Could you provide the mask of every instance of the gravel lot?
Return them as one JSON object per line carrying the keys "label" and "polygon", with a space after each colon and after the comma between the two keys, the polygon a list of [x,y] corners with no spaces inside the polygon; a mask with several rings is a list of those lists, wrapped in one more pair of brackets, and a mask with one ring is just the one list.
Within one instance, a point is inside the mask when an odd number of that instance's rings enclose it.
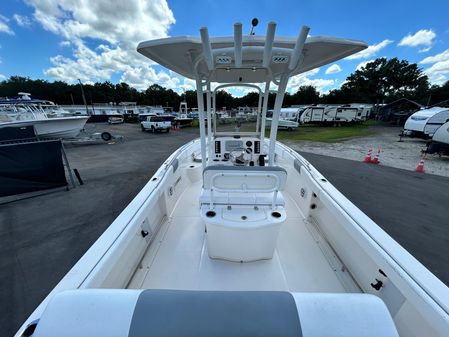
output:
{"label": "gravel lot", "polygon": [[[401,127],[385,126],[373,126],[374,135],[361,138],[354,138],[346,141],[335,143],[329,143],[305,141],[282,141],[297,151],[307,152],[351,160],[362,161],[370,148],[373,148],[373,158],[379,148],[381,149],[380,161],[380,165],[388,166],[408,170],[414,170],[422,157],[421,152],[426,146],[426,141],[414,138],[403,138],[402,142],[398,142]],[[432,174],[444,176],[449,176],[449,157],[440,157],[437,155],[426,155],[425,160],[425,172]]]}

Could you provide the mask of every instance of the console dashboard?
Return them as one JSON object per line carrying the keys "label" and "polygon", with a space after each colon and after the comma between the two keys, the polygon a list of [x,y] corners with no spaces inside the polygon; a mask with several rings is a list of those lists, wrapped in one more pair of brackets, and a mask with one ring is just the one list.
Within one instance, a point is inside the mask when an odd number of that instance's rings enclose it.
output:
{"label": "console dashboard", "polygon": [[230,162],[234,157],[242,158],[237,164],[243,165],[258,166],[262,164],[260,157],[266,157],[262,152],[262,146],[259,138],[251,137],[235,137],[223,137],[215,138],[213,144],[214,148],[212,161],[223,164],[229,163],[230,164],[236,164]]}

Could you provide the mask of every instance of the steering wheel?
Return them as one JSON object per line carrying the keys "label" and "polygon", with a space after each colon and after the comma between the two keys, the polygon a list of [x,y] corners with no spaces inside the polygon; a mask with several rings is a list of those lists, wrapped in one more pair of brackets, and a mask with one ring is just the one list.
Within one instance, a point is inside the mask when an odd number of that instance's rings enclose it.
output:
{"label": "steering wheel", "polygon": [[229,155],[231,160],[233,164],[238,165],[247,165],[249,161],[246,157],[245,159],[246,150],[242,148],[241,148],[231,151]]}

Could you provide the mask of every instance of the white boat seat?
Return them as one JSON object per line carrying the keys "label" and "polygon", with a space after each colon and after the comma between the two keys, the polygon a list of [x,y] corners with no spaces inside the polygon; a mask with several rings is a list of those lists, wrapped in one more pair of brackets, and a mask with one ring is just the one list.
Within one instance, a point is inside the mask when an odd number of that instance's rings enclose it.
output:
{"label": "white boat seat", "polygon": [[164,337],[168,336],[189,337],[255,336],[266,337],[276,336],[283,337],[320,337],[324,336],[367,337],[399,337],[394,322],[387,308],[380,298],[367,294],[296,293],[269,291],[207,291],[151,290],[88,289],[61,292],[53,296],[41,316],[33,336],[40,337],[71,337],[86,336],[107,337],[111,336],[124,337]]}
{"label": "white boat seat", "polygon": [[272,258],[275,249],[280,227],[286,220],[286,213],[284,208],[285,202],[280,190],[284,189],[287,177],[287,173],[285,169],[278,167],[271,167],[209,166],[203,170],[203,188],[200,197],[200,215],[206,225],[207,233],[207,243],[208,255],[212,258],[224,259],[229,261],[246,262]]}
{"label": "white boat seat", "polygon": [[[273,201],[273,197],[272,193],[237,193],[217,192],[213,192],[213,205],[218,205],[271,205]],[[200,204],[211,204],[211,191],[203,189],[200,196]],[[275,206],[285,206],[285,201],[283,195],[279,192],[276,197],[275,202]]]}
{"label": "white boat seat", "polygon": [[200,198],[200,204],[221,205],[260,205],[285,206],[285,201],[280,192],[284,189],[287,177],[287,171],[280,167],[268,167],[250,166],[246,167],[234,166],[207,166],[203,172],[203,189]]}
{"label": "white boat seat", "polygon": [[287,177],[287,172],[284,168],[276,166],[207,166],[203,172],[203,189],[209,189],[214,188],[214,189],[226,191],[251,191],[258,192],[278,190],[282,190],[284,189]]}

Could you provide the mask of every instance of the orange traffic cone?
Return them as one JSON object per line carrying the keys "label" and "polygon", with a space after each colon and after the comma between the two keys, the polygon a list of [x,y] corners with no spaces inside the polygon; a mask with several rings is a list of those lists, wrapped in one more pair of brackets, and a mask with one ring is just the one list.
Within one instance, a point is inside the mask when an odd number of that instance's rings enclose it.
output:
{"label": "orange traffic cone", "polygon": [[370,163],[372,159],[371,158],[373,150],[371,147],[368,152],[363,161],[365,163]]}
{"label": "orange traffic cone", "polygon": [[424,165],[424,161],[425,160],[421,159],[417,167],[416,166],[415,172],[421,173],[425,173]]}
{"label": "orange traffic cone", "polygon": [[380,163],[379,158],[381,151],[381,149],[379,148],[377,153],[373,160],[371,160],[371,163],[374,164],[378,164]]}

